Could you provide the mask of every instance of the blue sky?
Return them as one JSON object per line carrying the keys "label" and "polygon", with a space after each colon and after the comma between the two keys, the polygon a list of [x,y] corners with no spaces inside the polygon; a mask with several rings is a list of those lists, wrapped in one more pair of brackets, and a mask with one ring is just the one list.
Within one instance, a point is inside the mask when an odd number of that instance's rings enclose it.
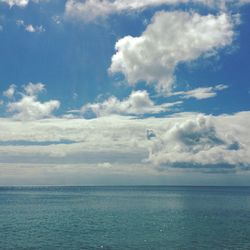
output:
{"label": "blue sky", "polygon": [[249,56],[250,52],[250,5],[248,0],[213,1],[193,0],[150,0],[140,1],[120,0],[110,1],[88,0],[84,1],[76,0],[0,0],[0,98],[1,102],[0,111],[0,185],[39,184],[68,184],[86,185],[109,184],[209,184],[222,185],[226,184],[245,185],[249,180],[249,157],[250,135],[248,131],[250,114]]}

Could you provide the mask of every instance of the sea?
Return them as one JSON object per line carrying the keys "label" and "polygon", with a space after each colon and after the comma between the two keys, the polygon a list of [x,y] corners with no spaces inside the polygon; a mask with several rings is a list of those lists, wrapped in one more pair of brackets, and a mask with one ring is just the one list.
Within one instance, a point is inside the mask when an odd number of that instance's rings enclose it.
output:
{"label": "sea", "polygon": [[250,249],[250,187],[206,187],[164,186],[80,187],[0,187],[0,249],[49,249],[53,250],[58,249],[63,250],[80,249],[93,250],[97,249],[116,250],[131,249],[135,250],[196,249],[220,250],[225,249]]}

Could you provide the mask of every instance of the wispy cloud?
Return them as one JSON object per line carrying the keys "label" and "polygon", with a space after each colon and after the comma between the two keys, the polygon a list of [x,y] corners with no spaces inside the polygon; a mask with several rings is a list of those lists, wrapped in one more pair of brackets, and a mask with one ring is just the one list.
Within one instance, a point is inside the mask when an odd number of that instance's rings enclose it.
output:
{"label": "wispy cloud", "polygon": [[65,7],[65,11],[67,16],[75,19],[76,18],[87,22],[92,21],[100,17],[106,17],[112,14],[117,13],[128,12],[142,10],[147,8],[165,5],[178,7],[178,5],[189,4],[192,6],[195,5],[202,5],[211,8],[215,8],[220,10],[224,10],[229,7],[236,6],[249,3],[249,0],[113,0],[115,1],[107,0],[88,0],[84,1],[76,0],[67,0]]}
{"label": "wispy cloud", "polygon": [[16,85],[12,84],[11,84],[7,90],[3,92],[3,95],[8,98],[13,98],[15,94],[16,90]]}
{"label": "wispy cloud", "polygon": [[218,92],[224,90],[228,88],[228,86],[226,85],[221,84],[213,87],[202,87],[186,91],[182,91],[174,92],[170,94],[171,96],[178,95],[183,97],[181,98],[188,99],[193,98],[199,100],[211,98],[217,96]]}
{"label": "wispy cloud", "polygon": [[90,111],[94,113],[97,117],[117,114],[118,115],[134,115],[155,114],[168,111],[172,108],[182,103],[181,101],[177,102],[160,104],[161,105],[156,105],[150,98],[148,92],[144,90],[145,91],[133,91],[129,97],[121,101],[113,96],[107,100],[101,103],[85,104],[80,111],[84,114]]}
{"label": "wispy cloud", "polygon": [[31,24],[24,24],[26,23],[22,20],[18,20],[17,19],[16,24],[19,26],[24,28],[25,30],[26,31],[32,33],[38,32],[39,33],[47,31],[45,29],[42,25],[38,26],[34,26]]}

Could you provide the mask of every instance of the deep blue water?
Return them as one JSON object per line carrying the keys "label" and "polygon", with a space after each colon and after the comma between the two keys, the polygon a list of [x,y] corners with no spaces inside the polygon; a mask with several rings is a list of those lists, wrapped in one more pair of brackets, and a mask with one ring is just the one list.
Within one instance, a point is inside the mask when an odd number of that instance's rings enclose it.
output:
{"label": "deep blue water", "polygon": [[24,187],[0,188],[0,249],[7,249],[112,249],[116,250],[131,249],[153,249],[157,250],[166,249],[250,249],[250,187],[147,187]]}

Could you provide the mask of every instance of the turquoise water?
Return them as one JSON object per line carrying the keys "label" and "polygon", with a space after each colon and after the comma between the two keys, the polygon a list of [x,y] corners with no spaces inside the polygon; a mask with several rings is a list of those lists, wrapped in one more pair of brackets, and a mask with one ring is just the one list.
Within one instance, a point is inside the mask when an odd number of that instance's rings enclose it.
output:
{"label": "turquoise water", "polygon": [[114,249],[120,250],[127,249],[153,249],[157,250],[168,249],[250,249],[250,188],[242,187],[137,187],[26,187],[5,188],[1,187],[0,192],[0,249],[105,249],[109,250]]}

